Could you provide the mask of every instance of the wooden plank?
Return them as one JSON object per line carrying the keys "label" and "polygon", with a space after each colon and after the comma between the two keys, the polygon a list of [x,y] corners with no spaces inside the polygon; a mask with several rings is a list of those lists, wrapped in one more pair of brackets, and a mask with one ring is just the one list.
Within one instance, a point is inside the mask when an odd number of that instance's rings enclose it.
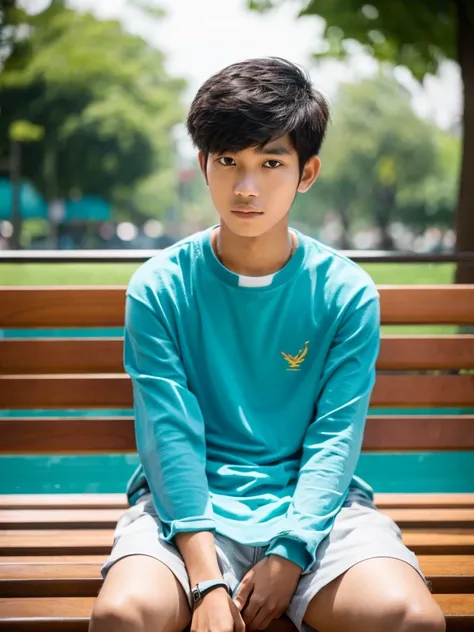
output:
{"label": "wooden plank", "polygon": [[112,417],[68,418],[48,417],[0,418],[0,435],[3,439],[0,443],[0,454],[92,454],[125,453],[136,452],[134,425],[133,417],[127,416]]}
{"label": "wooden plank", "polygon": [[[18,563],[0,562],[0,580],[45,579],[76,579],[87,578],[94,579],[100,577],[100,569],[105,558],[96,563],[87,563],[74,561],[70,563],[46,563],[41,559],[34,563]],[[469,578],[474,577],[474,554],[472,555],[454,555],[440,556],[432,555],[420,556],[418,560],[424,574],[432,576],[461,577]]]}
{"label": "wooden plank", "polygon": [[427,415],[400,416],[384,415],[374,415],[367,418],[363,447],[363,451],[416,451],[427,450],[431,451],[468,450],[474,450],[474,415],[439,415],[435,416]]}
{"label": "wooden plank", "polygon": [[[37,598],[0,599],[0,611],[2,615],[0,622],[0,629],[7,629],[12,632],[18,632],[26,630],[32,630],[36,632],[63,630],[79,630],[86,632],[89,618],[92,613],[95,597],[82,598],[78,597],[45,599]],[[441,607],[447,619],[447,632],[458,632],[462,630],[471,630],[474,625],[474,595],[444,594],[446,595],[433,595]],[[80,627],[66,628],[64,624],[65,619],[72,619],[75,626],[81,623]]]}
{"label": "wooden plank", "polygon": [[70,564],[76,564],[85,565],[90,564],[101,565],[104,561],[104,556],[99,554],[93,555],[14,555],[0,556],[0,564],[5,565],[5,564],[10,565],[12,564],[26,567],[39,565],[42,566],[52,564],[60,566],[66,566]]}
{"label": "wooden plank", "polygon": [[[0,529],[109,529],[113,529],[124,510],[115,509],[35,509],[26,510],[18,509],[5,509],[0,512]],[[474,528],[474,508],[452,509],[414,508],[391,508],[380,510],[384,514],[390,516],[402,528],[409,527],[418,528],[431,527]]]}
{"label": "wooden plank", "polygon": [[474,369],[474,335],[413,335],[409,336],[393,335],[383,335],[381,342],[381,347],[377,365],[378,370],[439,370],[462,369]]}
{"label": "wooden plank", "polygon": [[[121,493],[107,494],[98,494],[12,494],[0,495],[0,510],[7,509],[71,509],[92,508],[107,509],[116,508],[125,509],[128,505],[126,495]],[[374,499],[378,509],[393,508],[474,508],[474,493],[375,493]]]}
{"label": "wooden plank", "polygon": [[[4,530],[0,532],[0,556],[43,555],[109,555],[113,539],[113,529],[94,529],[40,529]],[[430,528],[420,529],[405,528],[403,532],[403,542],[418,555],[451,555],[472,554],[474,543],[474,529],[467,528],[463,529]]]}
{"label": "wooden plank", "polygon": [[[129,409],[133,407],[131,382],[126,374],[71,375],[42,375],[0,376],[0,409],[55,409],[120,408]],[[472,407],[474,403],[474,374],[452,375],[394,375],[378,374],[371,401],[371,406],[406,407]]]}
{"label": "wooden plank", "polygon": [[[127,416],[111,416],[86,418],[34,417],[0,418],[0,454],[89,454],[130,453],[136,451],[134,424],[133,417]],[[366,424],[363,446],[363,451],[392,451],[396,450],[411,451],[428,450],[432,451],[465,450],[474,450],[474,415],[446,415],[432,416],[420,415],[408,416],[379,415],[369,417]]]}
{"label": "wooden plank", "polygon": [[420,508],[424,507],[439,508],[455,508],[474,507],[474,494],[452,493],[376,493],[374,495],[374,501],[379,509],[386,508],[401,508],[405,507]]}
{"label": "wooden plank", "polygon": [[[5,286],[0,288],[0,328],[69,327],[110,327],[123,325],[124,315],[125,286],[59,286],[11,287]],[[384,286],[378,287],[381,296],[382,322],[386,324],[458,324],[463,325],[474,324],[474,285],[447,285],[425,286],[418,285],[400,286]]]}
{"label": "wooden plank", "polygon": [[64,338],[52,339],[44,338],[28,339],[12,338],[0,339],[0,374],[30,374],[85,373],[123,373],[123,337],[111,338]]}
{"label": "wooden plank", "polygon": [[430,286],[412,285],[408,286],[383,285],[378,286],[381,302],[381,320],[383,324],[453,324],[468,325],[474,323],[474,285],[434,285]]}
{"label": "wooden plank", "polygon": [[[48,564],[26,565],[6,564],[0,566],[0,598],[13,597],[68,597],[81,596],[86,597],[98,595],[102,582],[100,572],[101,564],[72,564],[68,565]],[[433,564],[433,572],[427,572],[424,557],[420,556],[419,560],[422,571],[430,582],[434,593],[450,593],[467,594],[474,593],[474,567],[473,556],[465,556],[470,559],[469,565],[461,556],[428,556],[443,561],[437,565]],[[457,564],[456,559],[463,560]]]}
{"label": "wooden plank", "polygon": [[9,287],[0,287],[0,328],[11,328],[106,327],[122,327],[124,322],[125,286],[15,286]]}
{"label": "wooden plank", "polygon": [[[125,493],[98,494],[86,494],[78,493],[74,494],[6,494],[0,495],[0,510],[7,509],[51,509],[63,508],[67,509],[88,508],[120,508],[124,509],[128,505],[127,498]],[[474,494],[461,494],[455,506],[470,506],[471,496],[474,504]]]}
{"label": "wooden plank", "polygon": [[18,580],[0,580],[0,598],[14,598],[37,597],[47,598],[66,597],[92,597],[97,595],[102,585],[102,579],[99,577],[94,577],[72,578],[71,577],[58,579],[54,578],[46,579],[35,579],[31,578]]}
{"label": "wooden plank", "polygon": [[[49,338],[18,338],[0,339],[0,374],[13,374],[116,373],[123,373],[123,338],[88,338]],[[407,336],[391,335],[382,337],[380,354],[377,365],[379,370],[431,370],[474,369],[474,335],[465,335]]]}
{"label": "wooden plank", "polygon": [[371,406],[404,407],[471,407],[474,402],[474,374],[452,375],[392,375],[378,374],[371,401]]}
{"label": "wooden plank", "polygon": [[[79,563],[75,561],[70,563],[47,563],[40,561],[33,563],[0,563],[0,580],[51,579],[80,579],[84,578],[95,579],[100,578],[100,569],[105,559],[101,559],[98,563]],[[458,555],[436,556],[420,556],[418,560],[424,575],[437,576],[474,578],[474,554],[464,556]]]}
{"label": "wooden plank", "polygon": [[12,409],[19,408],[27,409],[34,408],[54,409],[77,408],[132,408],[132,386],[129,377],[125,374],[98,374],[84,376],[80,375],[0,376],[0,408]]}
{"label": "wooden plank", "polygon": [[0,556],[17,555],[109,555],[113,540],[113,529],[103,530],[98,529],[78,530],[73,529],[67,530],[55,529],[49,530],[6,530],[0,531]]}

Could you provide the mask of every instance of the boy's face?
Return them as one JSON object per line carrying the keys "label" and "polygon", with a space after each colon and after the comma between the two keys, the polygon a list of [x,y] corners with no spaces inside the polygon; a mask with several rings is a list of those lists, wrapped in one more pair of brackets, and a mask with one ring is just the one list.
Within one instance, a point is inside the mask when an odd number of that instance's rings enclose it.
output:
{"label": "boy's face", "polygon": [[315,155],[306,164],[300,181],[298,156],[290,141],[289,134],[267,144],[263,149],[255,148],[248,148],[236,153],[208,154],[207,163],[204,154],[199,153],[199,162],[209,188],[213,203],[222,221],[233,233],[244,237],[257,237],[268,232],[288,214],[297,191],[304,192],[308,190],[316,178],[320,168],[320,160]]}

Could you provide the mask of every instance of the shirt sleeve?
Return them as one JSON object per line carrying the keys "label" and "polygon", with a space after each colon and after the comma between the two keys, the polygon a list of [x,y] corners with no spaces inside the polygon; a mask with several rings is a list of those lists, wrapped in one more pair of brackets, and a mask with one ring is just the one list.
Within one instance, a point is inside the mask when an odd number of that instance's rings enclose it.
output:
{"label": "shirt sleeve", "polygon": [[315,561],[317,548],[323,539],[331,532],[335,518],[344,503],[361,451],[366,418],[372,389],[375,381],[375,365],[379,350],[380,332],[380,319],[379,298],[375,291],[366,299],[358,297],[355,305],[350,305],[337,330],[325,363],[315,417],[305,435],[297,485],[281,531],[267,549],[266,555],[276,554],[292,561],[300,566],[304,573],[310,570]]}
{"label": "shirt sleeve", "polygon": [[151,305],[134,296],[127,295],[126,304],[124,354],[124,367],[132,379],[134,398],[135,430],[137,449],[157,513],[163,523],[165,540],[170,541],[177,533],[207,530],[215,531],[215,527],[206,474],[206,452],[204,422],[197,399],[189,389],[178,347],[164,313],[157,300]]}

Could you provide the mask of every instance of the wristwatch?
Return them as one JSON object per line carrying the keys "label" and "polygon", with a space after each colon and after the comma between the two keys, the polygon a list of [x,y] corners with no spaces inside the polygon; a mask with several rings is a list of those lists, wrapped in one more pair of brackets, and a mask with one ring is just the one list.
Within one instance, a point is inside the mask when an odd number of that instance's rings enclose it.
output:
{"label": "wristwatch", "polygon": [[209,580],[200,582],[195,585],[191,590],[194,606],[198,604],[206,594],[217,588],[224,587],[230,595],[230,590],[229,586],[225,580],[219,579]]}

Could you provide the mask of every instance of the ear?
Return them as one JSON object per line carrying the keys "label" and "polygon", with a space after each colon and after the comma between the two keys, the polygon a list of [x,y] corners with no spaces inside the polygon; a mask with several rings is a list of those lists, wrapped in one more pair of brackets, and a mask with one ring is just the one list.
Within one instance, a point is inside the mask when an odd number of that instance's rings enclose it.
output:
{"label": "ear", "polygon": [[198,157],[200,168],[202,172],[207,185],[210,183],[208,183],[207,172],[207,157],[204,153],[200,151],[198,154]]}
{"label": "ear", "polygon": [[297,190],[302,193],[304,193],[308,191],[318,176],[321,166],[321,160],[316,156],[312,156],[306,163],[304,167],[303,171]]}

